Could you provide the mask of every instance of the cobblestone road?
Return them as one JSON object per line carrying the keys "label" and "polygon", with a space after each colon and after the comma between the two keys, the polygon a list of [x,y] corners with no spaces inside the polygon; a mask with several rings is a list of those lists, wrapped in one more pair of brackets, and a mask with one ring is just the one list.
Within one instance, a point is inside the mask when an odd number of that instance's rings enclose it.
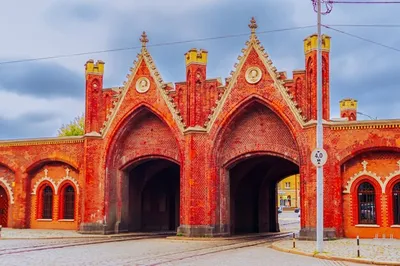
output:
{"label": "cobblestone road", "polygon": [[192,241],[161,239],[146,239],[118,242],[86,245],[82,246],[70,246],[62,248],[47,248],[51,246],[55,246],[63,244],[80,243],[76,240],[61,240],[0,240],[0,250],[7,250],[34,245],[44,245],[46,249],[22,252],[13,254],[0,255],[0,264],[9,266],[18,265],[38,265],[43,266],[52,265],[214,265],[277,265],[281,266],[286,265],[356,265],[354,264],[320,260],[313,258],[283,253],[270,249],[268,244],[238,248],[239,246],[257,244],[261,240],[245,242],[239,241]]}

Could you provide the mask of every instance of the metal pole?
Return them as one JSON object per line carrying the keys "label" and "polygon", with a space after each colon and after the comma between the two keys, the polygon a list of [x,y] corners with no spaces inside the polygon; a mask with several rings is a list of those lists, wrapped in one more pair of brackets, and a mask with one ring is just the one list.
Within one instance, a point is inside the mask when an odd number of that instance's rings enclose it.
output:
{"label": "metal pole", "polygon": [[[322,44],[321,35],[321,0],[317,0],[317,14],[318,20],[317,24],[318,32],[317,65],[317,130],[316,135],[317,143],[317,148],[323,149],[323,137],[322,114],[322,55],[321,48]],[[317,225],[316,232],[317,244],[316,249],[319,253],[323,252],[323,167],[317,167]]]}

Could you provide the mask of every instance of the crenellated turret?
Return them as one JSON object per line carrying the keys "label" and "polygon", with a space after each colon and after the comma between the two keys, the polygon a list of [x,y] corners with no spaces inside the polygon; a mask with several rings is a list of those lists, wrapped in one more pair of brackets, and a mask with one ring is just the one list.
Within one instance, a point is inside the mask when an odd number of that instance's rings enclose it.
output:
{"label": "crenellated turret", "polygon": [[349,99],[344,99],[340,101],[340,114],[341,118],[347,118],[349,122],[350,121],[354,121],[357,120],[357,100],[348,98]]}
{"label": "crenellated turret", "polygon": [[192,49],[185,53],[186,73],[186,85],[187,83],[186,96],[187,101],[186,110],[186,125],[189,127],[201,126],[205,123],[202,118],[205,111],[203,106],[207,106],[208,91],[206,89],[206,71],[208,52],[204,50]]}
{"label": "crenellated turret", "polygon": [[[305,114],[308,120],[317,120],[317,59],[318,37],[315,33],[304,40],[304,46],[306,69],[306,89],[304,97],[305,101],[304,105],[307,106],[307,110],[305,110]],[[323,120],[330,120],[330,106],[329,73],[329,69],[330,39],[332,38],[326,35],[322,35],[322,85],[322,92]]]}
{"label": "crenellated turret", "polygon": [[103,97],[102,93],[103,85],[104,62],[99,60],[95,63],[92,59],[87,61],[85,65],[86,87],[86,100],[85,123],[85,133],[89,133],[94,132],[99,133],[103,122],[104,122],[105,117],[103,105]]}

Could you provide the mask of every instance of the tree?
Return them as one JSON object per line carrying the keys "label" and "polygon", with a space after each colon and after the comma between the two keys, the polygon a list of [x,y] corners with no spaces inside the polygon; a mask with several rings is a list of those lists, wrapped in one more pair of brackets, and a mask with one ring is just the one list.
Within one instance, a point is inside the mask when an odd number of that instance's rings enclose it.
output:
{"label": "tree", "polygon": [[84,124],[85,126],[84,114],[83,114],[80,116],[75,117],[75,119],[68,124],[66,125],[63,124],[61,128],[58,131],[59,137],[68,136],[79,136],[84,135]]}

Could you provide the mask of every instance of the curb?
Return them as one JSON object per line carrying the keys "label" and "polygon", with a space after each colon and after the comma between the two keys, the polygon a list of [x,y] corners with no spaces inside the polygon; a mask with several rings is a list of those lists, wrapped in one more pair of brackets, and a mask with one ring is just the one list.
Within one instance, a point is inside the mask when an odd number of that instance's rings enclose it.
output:
{"label": "curb", "polygon": [[264,237],[268,238],[269,237],[272,239],[278,237],[286,237],[291,235],[291,232],[277,232],[279,233],[265,234],[247,235],[241,236],[221,237],[216,236],[214,237],[192,237],[176,236],[172,236],[166,237],[166,239],[171,240],[193,241],[228,241],[252,239],[257,238]]}
{"label": "curb", "polygon": [[283,241],[279,241],[272,243],[271,248],[278,251],[289,253],[293,254],[306,256],[329,260],[340,261],[345,261],[357,263],[371,264],[380,265],[400,265],[400,262],[388,261],[378,261],[371,259],[354,258],[344,257],[335,256],[323,254],[315,254],[302,251],[295,249],[291,249],[280,247],[279,248],[278,243]]}

